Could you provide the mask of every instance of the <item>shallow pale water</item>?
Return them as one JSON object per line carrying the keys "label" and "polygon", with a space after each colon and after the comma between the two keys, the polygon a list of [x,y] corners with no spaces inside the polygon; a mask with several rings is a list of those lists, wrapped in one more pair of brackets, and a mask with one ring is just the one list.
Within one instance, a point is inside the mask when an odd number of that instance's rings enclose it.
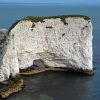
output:
{"label": "shallow pale water", "polygon": [[18,93],[10,96],[7,100],[99,100],[100,98],[100,66],[99,68],[100,60],[100,45],[99,47],[100,39],[100,7],[92,6],[93,7],[85,6],[81,7],[77,7],[62,5],[48,5],[50,4],[44,5],[40,5],[28,4],[30,5],[24,4],[0,4],[0,28],[9,28],[13,22],[14,23],[17,20],[26,16],[46,16],[59,15],[74,14],[78,14],[90,16],[91,19],[94,27],[93,34],[93,49],[94,51],[93,62],[95,69],[95,74],[92,76],[85,76],[73,73],[61,73],[47,72],[36,75],[34,75],[30,77],[24,77],[26,85],[26,86],[24,89],[24,91]]}

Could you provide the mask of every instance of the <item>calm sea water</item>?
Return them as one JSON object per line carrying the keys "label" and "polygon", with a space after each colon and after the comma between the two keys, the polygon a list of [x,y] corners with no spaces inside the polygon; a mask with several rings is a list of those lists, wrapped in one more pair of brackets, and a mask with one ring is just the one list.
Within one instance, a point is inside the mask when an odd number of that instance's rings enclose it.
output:
{"label": "calm sea water", "polygon": [[10,96],[7,100],[99,100],[100,98],[100,55],[100,12],[100,7],[94,6],[78,6],[80,7],[61,5],[40,5],[28,4],[30,5],[24,4],[0,4],[0,28],[8,28],[17,20],[26,16],[44,16],[59,15],[74,14],[78,14],[90,16],[91,19],[93,24],[94,29],[93,32],[93,51],[94,49],[93,56],[93,62],[95,69],[95,74],[92,76],[85,76],[73,73],[61,73],[47,72],[36,75],[35,75],[28,77],[24,77],[26,85],[25,89],[21,92]]}

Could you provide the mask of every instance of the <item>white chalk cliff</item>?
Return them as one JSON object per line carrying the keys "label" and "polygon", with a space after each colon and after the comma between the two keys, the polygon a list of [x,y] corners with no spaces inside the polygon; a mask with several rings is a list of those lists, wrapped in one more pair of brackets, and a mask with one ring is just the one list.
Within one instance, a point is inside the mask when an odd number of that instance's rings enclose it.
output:
{"label": "white chalk cliff", "polygon": [[92,56],[93,56],[92,49],[92,26],[91,21],[88,17],[84,16],[69,16],[59,17],[55,16],[57,17],[28,17],[19,21],[16,23],[10,28],[8,33],[4,36],[3,37],[6,37],[2,43],[3,38],[1,40],[1,33],[0,36],[0,63],[0,81],[2,81],[9,78],[10,72],[14,75],[18,74],[19,73],[19,69],[23,69],[33,66],[31,65],[36,65],[35,61],[41,60],[43,62],[42,66],[56,67],[60,67],[67,68],[79,71],[81,70],[84,71],[93,71]]}

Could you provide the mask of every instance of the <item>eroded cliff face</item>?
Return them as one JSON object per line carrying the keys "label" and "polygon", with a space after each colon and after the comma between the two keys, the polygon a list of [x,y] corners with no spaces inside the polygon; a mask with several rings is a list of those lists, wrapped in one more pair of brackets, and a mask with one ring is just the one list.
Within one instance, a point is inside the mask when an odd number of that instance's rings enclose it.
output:
{"label": "eroded cliff face", "polygon": [[[10,42],[7,45],[3,55],[0,55],[1,57],[1,67],[0,72],[2,73],[0,76],[0,81],[2,81],[5,79],[9,78],[10,73],[14,74],[15,76],[18,72],[19,74],[19,69],[24,69],[31,66],[36,65],[34,66],[45,67],[59,67],[75,69],[82,69],[83,71],[88,70],[92,71],[93,70],[92,57],[92,25],[90,19],[85,19],[84,16],[82,17],[65,17],[63,21],[60,17],[56,18],[44,18],[41,22],[41,20],[36,21],[29,19],[21,20],[15,25],[11,29],[9,32],[8,37],[10,38],[6,39]],[[41,64],[36,63],[36,62],[41,61]],[[4,45],[2,48],[5,47]]]}

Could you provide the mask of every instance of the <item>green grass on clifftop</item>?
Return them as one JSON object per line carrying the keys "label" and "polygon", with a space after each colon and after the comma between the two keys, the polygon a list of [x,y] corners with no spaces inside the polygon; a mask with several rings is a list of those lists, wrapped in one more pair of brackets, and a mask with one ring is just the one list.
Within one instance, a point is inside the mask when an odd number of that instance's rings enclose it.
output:
{"label": "green grass on clifftop", "polygon": [[90,20],[91,19],[87,16],[81,15],[61,15],[59,16],[49,16],[45,17],[41,16],[29,16],[24,18],[20,20],[18,20],[9,28],[8,32],[10,32],[12,28],[13,29],[18,23],[18,22],[22,21],[26,21],[29,20],[33,22],[40,22],[38,21],[42,22],[45,22],[44,19],[49,19],[54,18],[52,19],[60,18],[62,22],[64,22],[65,25],[66,23],[65,22],[65,18],[71,17],[78,18],[76,17],[83,18],[86,20]]}

